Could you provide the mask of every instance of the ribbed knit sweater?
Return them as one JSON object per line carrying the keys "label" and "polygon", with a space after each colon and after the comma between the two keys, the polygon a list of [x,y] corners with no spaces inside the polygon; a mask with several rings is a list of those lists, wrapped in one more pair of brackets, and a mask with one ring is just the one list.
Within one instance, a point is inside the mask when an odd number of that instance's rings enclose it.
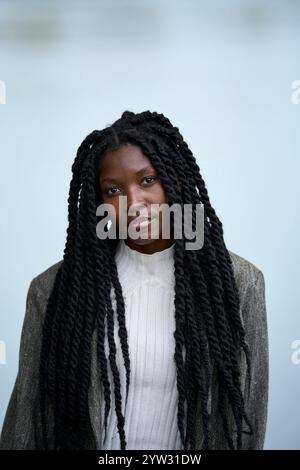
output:
{"label": "ribbed knit sweater", "polygon": [[[176,366],[174,358],[175,344],[175,322],[174,289],[175,284],[174,269],[174,244],[168,248],[152,254],[141,253],[129,247],[124,240],[120,240],[115,254],[115,258],[124,299],[126,328],[128,333],[128,342],[131,371],[127,405],[125,411],[126,384],[125,366],[119,340],[115,296],[112,288],[111,294],[114,310],[114,333],[117,350],[116,359],[120,374],[123,417],[125,412],[125,423],[126,449],[182,449],[177,422],[177,407],[178,395],[176,379]],[[102,449],[120,449],[120,439],[117,427],[114,393],[111,389],[111,406],[108,418],[107,435]],[[103,428],[102,443],[104,438],[104,394],[101,406]],[[110,384],[114,383],[108,360],[108,369]],[[106,354],[108,358],[108,342],[106,333],[105,338]]]}

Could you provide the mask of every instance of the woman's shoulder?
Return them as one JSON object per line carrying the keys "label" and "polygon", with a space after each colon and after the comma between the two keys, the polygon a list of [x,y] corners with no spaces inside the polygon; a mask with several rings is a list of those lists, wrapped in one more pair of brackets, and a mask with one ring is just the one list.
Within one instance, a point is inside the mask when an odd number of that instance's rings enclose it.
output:
{"label": "woman's shoulder", "polygon": [[262,270],[255,264],[251,261],[241,256],[230,250],[228,252],[232,261],[234,272],[235,278],[237,283],[241,288],[246,287],[250,284],[255,284],[259,279],[264,281],[264,276]]}
{"label": "woman's shoulder", "polygon": [[265,280],[263,272],[256,264],[233,252],[229,251],[230,256],[232,260],[236,282],[240,297],[241,307],[243,314],[243,320],[247,329],[250,330],[257,331],[260,327],[262,332],[266,333],[266,308],[265,285]]}
{"label": "woman's shoulder", "polygon": [[54,283],[56,275],[63,261],[63,258],[57,262],[49,266],[44,270],[35,276],[33,278],[30,285],[30,289],[36,290],[43,293],[47,297],[49,295]]}

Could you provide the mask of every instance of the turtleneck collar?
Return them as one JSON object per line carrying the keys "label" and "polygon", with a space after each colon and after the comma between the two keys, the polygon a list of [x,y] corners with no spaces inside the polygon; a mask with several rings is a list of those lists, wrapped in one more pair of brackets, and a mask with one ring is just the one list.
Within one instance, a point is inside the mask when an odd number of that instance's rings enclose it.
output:
{"label": "turtleneck collar", "polygon": [[174,246],[175,248],[175,242],[169,247],[163,250],[149,254],[142,253],[136,250],[129,247],[126,243],[124,239],[120,239],[116,252],[116,258],[120,257],[120,254],[125,254],[128,258],[128,259],[136,262],[145,263],[152,263],[158,261],[170,260],[173,256]]}
{"label": "turtleneck collar", "polygon": [[115,254],[115,259],[118,269],[119,276],[124,279],[129,276],[133,277],[135,283],[139,280],[148,280],[151,278],[166,280],[171,278],[174,270],[174,258],[175,242],[169,247],[161,251],[156,252],[152,254],[145,254],[131,248],[126,244],[124,239],[120,239]]}

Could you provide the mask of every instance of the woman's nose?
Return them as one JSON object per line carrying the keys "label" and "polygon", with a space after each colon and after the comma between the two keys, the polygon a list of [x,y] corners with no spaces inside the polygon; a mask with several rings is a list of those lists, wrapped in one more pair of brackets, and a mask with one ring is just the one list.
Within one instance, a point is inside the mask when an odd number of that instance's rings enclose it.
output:
{"label": "woman's nose", "polygon": [[146,206],[147,208],[147,204],[144,195],[143,190],[135,189],[128,191],[126,195],[127,197],[127,211],[130,208],[135,211],[141,210]]}

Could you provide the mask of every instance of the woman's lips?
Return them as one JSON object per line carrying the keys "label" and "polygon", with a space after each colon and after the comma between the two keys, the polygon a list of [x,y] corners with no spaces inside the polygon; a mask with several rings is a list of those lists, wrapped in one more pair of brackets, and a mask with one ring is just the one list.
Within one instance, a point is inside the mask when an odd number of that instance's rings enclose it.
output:
{"label": "woman's lips", "polygon": [[143,228],[147,226],[151,223],[152,219],[150,218],[144,219],[146,218],[138,220],[132,222],[131,225],[135,228]]}

